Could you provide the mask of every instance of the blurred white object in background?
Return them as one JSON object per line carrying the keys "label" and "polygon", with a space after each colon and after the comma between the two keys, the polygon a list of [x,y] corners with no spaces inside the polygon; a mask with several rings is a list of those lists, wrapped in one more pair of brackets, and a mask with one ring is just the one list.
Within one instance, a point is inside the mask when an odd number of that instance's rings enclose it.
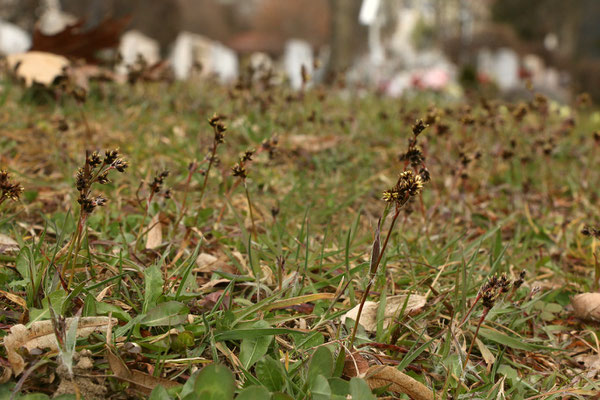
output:
{"label": "blurred white object in background", "polygon": [[477,56],[477,62],[478,72],[488,76],[493,79],[501,90],[508,90],[513,89],[519,86],[519,59],[517,54],[510,48],[501,48],[494,52],[487,49],[482,49]]}
{"label": "blurred white object in background", "polygon": [[42,6],[44,10],[38,22],[38,28],[44,35],[54,35],[64,30],[68,26],[74,24],[77,20],[76,16],[63,12],[61,9],[59,0],[43,0]]}
{"label": "blurred white object in background", "polygon": [[213,42],[211,49],[211,53],[213,69],[212,72],[218,76],[221,82],[225,83],[234,81],[238,75],[238,63],[237,54],[231,49],[218,42]]}
{"label": "blurred white object in background", "polygon": [[359,22],[364,25],[370,25],[374,23],[377,17],[380,5],[380,0],[363,0],[360,11],[359,16]]}
{"label": "blurred white object in background", "polygon": [[285,71],[289,79],[291,87],[296,90],[300,89],[303,83],[301,70],[303,66],[308,74],[312,76],[313,70],[313,50],[309,43],[305,41],[297,39],[293,39],[286,42],[283,62]]}
{"label": "blurred white object in background", "polygon": [[0,55],[5,55],[25,52],[30,48],[32,43],[30,35],[26,31],[11,23],[0,20]]}
{"label": "blurred white object in background", "polygon": [[121,55],[122,59],[121,63],[117,66],[117,72],[121,74],[127,74],[127,67],[135,65],[140,56],[149,65],[153,65],[160,61],[160,47],[157,41],[136,30],[131,30],[122,35],[119,46],[119,51]]}
{"label": "blurred white object in background", "polygon": [[182,80],[189,79],[197,66],[200,76],[206,76],[215,75],[224,83],[230,82],[237,78],[239,69],[237,56],[235,52],[219,43],[211,40],[201,35],[195,34],[188,32],[181,32],[178,36],[173,47],[170,57],[170,61],[176,78]]}

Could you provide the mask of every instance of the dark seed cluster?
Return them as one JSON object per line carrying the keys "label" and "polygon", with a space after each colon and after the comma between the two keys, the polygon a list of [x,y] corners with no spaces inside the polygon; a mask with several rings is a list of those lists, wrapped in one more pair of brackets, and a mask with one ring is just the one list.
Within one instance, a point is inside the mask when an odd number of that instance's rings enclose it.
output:
{"label": "dark seed cluster", "polygon": [[114,169],[120,172],[124,172],[128,165],[127,161],[119,157],[119,152],[116,150],[106,150],[103,158],[98,151],[87,154],[84,166],[78,169],[75,179],[76,181],[76,187],[79,192],[78,202],[81,207],[82,213],[89,214],[93,212],[96,207],[106,205],[106,200],[103,196],[91,196],[91,187],[93,183],[104,184],[109,183],[108,174],[110,170]]}
{"label": "dark seed cluster", "polygon": [[14,201],[18,200],[24,188],[19,183],[12,180],[10,174],[5,170],[0,170],[0,204],[7,199],[13,200]]}
{"label": "dark seed cluster", "polygon": [[582,229],[581,233],[586,236],[592,236],[590,237],[600,238],[600,227],[596,226],[595,227],[591,226],[586,226]]}
{"label": "dark seed cluster", "polygon": [[214,131],[214,137],[215,143],[220,144],[224,142],[224,133],[227,129],[225,125],[222,121],[224,117],[218,114],[214,114],[208,121]]}
{"label": "dark seed cluster", "polygon": [[422,191],[424,181],[421,175],[415,174],[410,170],[408,170],[401,173],[395,186],[392,188],[383,192],[383,200],[390,203],[395,203],[398,205],[402,205],[411,197],[418,195]]}
{"label": "dark seed cluster", "polygon": [[509,292],[512,287],[514,291],[517,289],[524,283],[525,271],[521,271],[518,278],[514,281],[512,281],[504,274],[499,277],[495,276],[490,277],[482,287],[480,291],[483,305],[489,309],[493,307],[496,301],[500,296]]}

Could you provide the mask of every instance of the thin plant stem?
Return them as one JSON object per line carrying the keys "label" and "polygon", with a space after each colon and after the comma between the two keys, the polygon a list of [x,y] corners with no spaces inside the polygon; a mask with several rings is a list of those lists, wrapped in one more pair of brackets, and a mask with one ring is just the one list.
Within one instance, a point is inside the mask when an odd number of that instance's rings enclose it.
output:
{"label": "thin plant stem", "polygon": [[182,202],[181,208],[180,209],[180,213],[174,225],[175,230],[184,217],[186,211],[188,194],[191,181],[191,178],[196,171],[198,163],[194,160],[191,167],[189,169],[185,184],[184,196]]}
{"label": "thin plant stem", "polygon": [[481,317],[479,321],[475,332],[474,337],[469,347],[467,354],[463,363],[463,373],[468,363],[473,347],[474,344],[477,338],[479,330],[488,313],[490,309],[490,308],[485,307]]}
{"label": "thin plant stem", "polygon": [[86,216],[82,208],[79,221],[77,229],[77,233],[75,239],[75,246],[74,251],[70,252],[68,262],[73,254],[73,260],[72,260],[70,277],[67,285],[67,289],[69,289],[73,281],[75,273],[75,268],[77,261],[78,253],[80,249],[83,235],[83,231],[86,223]]}
{"label": "thin plant stem", "polygon": [[209,175],[213,164],[217,149],[218,143],[215,141],[212,148],[211,153],[209,164],[205,173],[203,184],[201,190],[199,197],[199,204],[194,223],[195,227],[197,225],[199,220],[202,201],[207,185]]}
{"label": "thin plant stem", "polygon": [[248,203],[249,211],[252,227],[252,231],[255,241],[256,239],[256,235],[257,235],[252,206],[248,189],[245,179],[244,182],[244,186],[246,197]]}
{"label": "thin plant stem", "polygon": [[370,280],[362,296],[354,327],[352,331],[351,337],[349,341],[349,348],[352,349],[359,323],[363,308],[371,288],[373,284],[376,273],[386,249],[394,227],[396,221],[400,213],[400,209],[405,202],[397,206],[383,245],[380,252],[374,267],[372,268],[370,276]]}

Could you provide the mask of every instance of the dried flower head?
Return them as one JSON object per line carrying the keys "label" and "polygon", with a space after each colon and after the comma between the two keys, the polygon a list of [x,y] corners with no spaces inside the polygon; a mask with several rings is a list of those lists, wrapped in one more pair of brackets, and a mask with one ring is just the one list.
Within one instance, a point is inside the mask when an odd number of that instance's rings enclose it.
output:
{"label": "dried flower head", "polygon": [[0,205],[4,200],[9,199],[15,201],[19,199],[20,195],[23,191],[23,187],[19,183],[12,180],[10,174],[5,170],[0,170]]}
{"label": "dried flower head", "polygon": [[581,233],[586,236],[592,236],[590,237],[600,238],[600,227],[586,226],[582,229]]}
{"label": "dried flower head", "polygon": [[227,129],[222,121],[224,117],[218,114],[214,114],[208,121],[214,131],[214,140],[215,144],[220,144],[224,142],[224,133]]}
{"label": "dried flower head", "polygon": [[252,161],[252,157],[254,156],[255,152],[255,150],[253,149],[249,149],[244,152],[240,158],[240,160],[241,162]]}
{"label": "dried flower head", "polygon": [[424,157],[422,151],[416,146],[411,146],[406,152],[399,155],[399,161],[407,161],[415,168],[421,165],[424,161]]}
{"label": "dried flower head", "polygon": [[426,129],[427,125],[420,119],[418,119],[412,127],[412,131],[414,136],[416,137]]}
{"label": "dried flower head", "polygon": [[167,170],[165,170],[155,176],[151,184],[150,185],[150,190],[154,193],[159,193],[161,190],[164,183],[164,179],[169,176],[170,172]]}
{"label": "dried flower head", "polygon": [[383,192],[382,199],[387,202],[393,202],[399,205],[403,205],[409,198],[419,194],[423,187],[423,181],[421,175],[415,175],[410,169],[401,173],[395,186],[392,188]]}
{"label": "dried flower head", "polygon": [[526,271],[524,270],[522,270],[519,274],[519,275],[518,279],[514,281],[513,286],[513,287],[515,290],[522,286],[523,282],[524,284],[524,279],[526,275]]}
{"label": "dried flower head", "polygon": [[232,167],[232,172],[233,176],[238,177],[242,179],[246,179],[247,175],[247,171],[243,163],[239,162]]}
{"label": "dried flower head", "polygon": [[269,159],[273,159],[274,158],[278,143],[278,138],[275,136],[272,137],[264,140],[261,145],[261,151],[267,151],[269,155]]}
{"label": "dried flower head", "polygon": [[91,197],[91,187],[93,183],[104,184],[109,183],[108,172],[113,169],[122,172],[129,166],[126,161],[119,157],[119,152],[116,150],[106,150],[104,160],[101,159],[100,154],[96,151],[87,154],[84,165],[77,170],[75,178],[76,187],[79,192],[78,202],[81,207],[82,214],[90,214],[98,206],[104,206],[107,200],[101,196]]}

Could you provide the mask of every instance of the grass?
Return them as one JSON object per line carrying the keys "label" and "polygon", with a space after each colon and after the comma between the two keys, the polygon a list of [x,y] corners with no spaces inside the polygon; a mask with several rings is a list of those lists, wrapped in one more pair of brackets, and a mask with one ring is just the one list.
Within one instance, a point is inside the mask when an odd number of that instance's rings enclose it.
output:
{"label": "grass", "polygon": [[[593,290],[596,240],[580,234],[582,227],[598,220],[598,143],[591,132],[600,129],[600,114],[589,106],[559,105],[531,95],[521,119],[518,105],[472,96],[459,103],[425,93],[410,99],[387,99],[368,92],[351,95],[337,88],[317,88],[298,95],[281,88],[231,91],[208,82],[185,84],[94,85],[81,107],[74,99],[22,87],[3,77],[0,94],[0,163],[25,189],[19,202],[5,201],[0,207],[0,233],[18,241],[20,250],[0,254],[0,322],[6,334],[11,326],[54,318],[63,340],[58,350],[42,349],[23,353],[27,369],[18,377],[11,376],[6,352],[2,353],[3,383],[0,393],[17,398],[47,398],[68,382],[86,398],[192,398],[328,398],[392,396],[389,386],[371,392],[363,379],[350,376],[348,367],[353,321],[341,322],[341,316],[359,303],[369,282],[371,248],[378,220],[385,208],[381,193],[393,186],[404,165],[397,157],[406,150],[415,119],[424,119],[429,125],[419,137],[431,178],[421,193],[402,208],[374,278],[368,299],[381,302],[376,332],[357,331],[354,343],[364,357],[401,370],[434,391],[437,398],[584,398],[600,389],[586,357],[598,357],[598,324],[574,319],[568,307],[572,295]],[[109,201],[89,214],[78,252],[62,251],[76,235],[80,210],[74,172],[84,163],[86,151],[115,149],[130,163],[125,173],[110,175],[111,183],[94,187]],[[525,283],[509,296],[500,297],[489,311],[479,303],[466,315],[483,285],[495,274],[515,279],[525,270]],[[382,322],[385,299],[402,293],[426,298],[425,307],[409,315],[399,312],[387,329]],[[117,321],[74,342],[72,325],[60,317],[110,316]],[[244,165],[248,178],[231,175],[241,153],[276,136],[279,142],[273,159],[264,150]],[[225,142],[217,147],[208,120],[215,113],[224,116]],[[156,194],[149,195],[153,178],[165,170],[171,171]],[[98,392],[83,392],[90,380]],[[146,249],[149,234],[159,243]],[[72,375],[63,369],[73,357]],[[380,231],[387,232],[391,214]]]}

